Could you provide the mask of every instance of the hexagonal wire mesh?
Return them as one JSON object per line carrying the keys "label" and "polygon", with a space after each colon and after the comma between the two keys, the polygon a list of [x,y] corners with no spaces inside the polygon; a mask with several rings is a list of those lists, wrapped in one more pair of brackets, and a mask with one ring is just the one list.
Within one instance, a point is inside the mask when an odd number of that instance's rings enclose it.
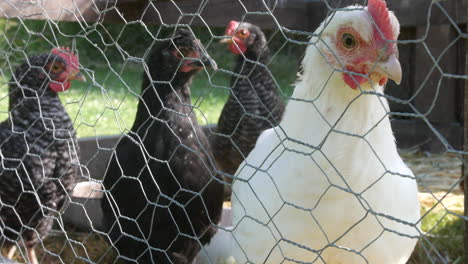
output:
{"label": "hexagonal wire mesh", "polygon": [[[351,1],[309,1],[305,0],[259,1],[64,1],[54,2],[5,0],[0,5],[0,75],[2,118],[0,129],[1,142],[0,231],[3,258],[32,263],[452,263],[463,263],[463,197],[458,187],[462,173],[463,89],[466,84],[467,42],[465,2],[416,1],[410,8],[402,1],[387,3],[401,24],[399,39],[395,20],[386,11],[381,0],[370,0],[350,8]],[[404,73],[399,86],[386,78],[399,82],[399,65]]]}

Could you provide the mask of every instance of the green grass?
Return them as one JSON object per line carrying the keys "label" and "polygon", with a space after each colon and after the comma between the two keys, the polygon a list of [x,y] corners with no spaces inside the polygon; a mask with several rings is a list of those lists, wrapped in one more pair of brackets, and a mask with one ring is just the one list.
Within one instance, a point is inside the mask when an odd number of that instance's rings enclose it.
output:
{"label": "green grass", "polygon": [[[114,65],[111,67],[91,67],[85,70],[88,81],[86,83],[74,82],[71,89],[60,94],[63,103],[67,111],[74,120],[79,137],[117,134],[122,133],[131,128],[135,116],[142,79],[142,70],[134,65],[125,67],[121,65]],[[221,71],[201,71],[195,79],[191,88],[192,94],[192,103],[195,107],[199,123],[203,125],[217,123],[221,111],[230,92],[230,75]],[[0,118],[5,119],[7,115],[8,102],[7,97],[7,81],[10,77],[8,71],[3,79],[0,95],[4,98],[0,100],[0,109],[2,113]],[[282,85],[281,89],[288,93],[292,92],[289,86],[295,78],[293,73],[291,78],[279,79],[278,83]]]}
{"label": "green grass", "polygon": [[[74,83],[73,88],[62,94],[61,98],[68,112],[72,117],[76,117],[75,126],[80,137],[115,134],[121,133],[130,128],[134,120],[142,79],[142,71],[131,67],[117,69],[116,74],[108,68],[98,68],[89,72],[93,75],[87,83]],[[201,125],[216,124],[222,109],[230,92],[230,83],[231,75],[220,71],[209,70],[200,72],[195,78],[191,88],[192,103],[196,108],[197,119]],[[289,96],[291,92],[290,84],[296,79],[293,71],[290,78],[277,79],[281,89]],[[290,68],[295,69],[295,66],[289,63]]]}
{"label": "green grass", "polygon": [[[428,217],[424,218],[422,229],[430,234],[427,238],[427,242],[430,242],[431,246],[429,253],[425,252],[421,258],[423,259],[430,255],[434,256],[436,254],[434,249],[437,249],[438,253],[442,255],[452,263],[463,263],[463,245],[464,223],[463,219],[458,216],[450,214],[446,211],[445,212],[441,210],[437,212],[428,214]],[[458,214],[462,214],[462,212],[458,212]]]}
{"label": "green grass", "polygon": [[425,235],[420,239],[416,248],[408,264],[443,263],[459,264],[464,263],[463,250],[464,220],[459,216],[463,214],[463,196],[461,195],[456,198],[458,201],[448,207],[444,207],[434,201],[427,203],[423,200],[421,213],[423,217],[421,224],[421,228]]}
{"label": "green grass", "polygon": [[[69,93],[64,93],[62,98],[67,110],[71,116],[76,116],[75,125],[79,136],[83,137],[85,136],[106,135],[123,133],[132,126],[136,111],[138,100],[138,96],[141,84],[142,72],[132,70],[121,72],[119,76],[106,70],[101,69],[94,72],[95,80],[99,85],[85,84],[76,85]],[[202,125],[217,122],[218,117],[221,110],[227,97],[229,90],[221,88],[210,87],[207,72],[202,72],[199,77],[194,82],[192,89],[192,104],[196,106],[198,120]],[[226,86],[226,80],[215,76],[211,82],[220,86]]]}

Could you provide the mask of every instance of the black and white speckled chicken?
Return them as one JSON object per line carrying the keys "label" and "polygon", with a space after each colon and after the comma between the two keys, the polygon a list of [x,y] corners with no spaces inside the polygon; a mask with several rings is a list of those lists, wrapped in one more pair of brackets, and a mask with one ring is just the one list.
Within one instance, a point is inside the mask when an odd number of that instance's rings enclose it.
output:
{"label": "black and white speckled chicken", "polygon": [[[222,43],[228,43],[230,51],[238,55],[234,72],[240,75],[233,76],[231,82],[231,94],[221,113],[216,130],[217,134],[211,134],[210,141],[213,149],[213,153],[222,171],[231,175],[235,173],[241,163],[254,147],[257,139],[261,132],[277,125],[280,121],[285,108],[284,102],[279,95],[277,87],[271,74],[266,65],[270,59],[270,54],[265,35],[259,27],[246,22],[231,21],[227,27],[225,34],[232,37],[221,40]],[[225,177],[226,182],[232,182],[232,177]],[[226,190],[226,196],[230,196],[230,186]]]}
{"label": "black and white speckled chicken", "polygon": [[145,74],[135,122],[130,132],[122,137],[109,164],[103,183],[106,189],[106,197],[102,202],[104,217],[104,224],[110,239],[117,250],[121,259],[132,259],[140,263],[191,263],[199,251],[201,246],[209,242],[216,231],[215,225],[219,222],[222,210],[223,196],[223,185],[219,176],[214,174],[215,168],[206,136],[197,122],[190,99],[190,88],[192,79],[203,67],[216,65],[206,53],[201,44],[188,29],[178,29],[170,41],[164,41],[151,52],[147,63],[148,69]]}
{"label": "black and white speckled chicken", "polygon": [[69,89],[73,80],[86,81],[78,68],[78,57],[68,49],[53,49],[50,53],[29,57],[27,61],[17,68],[10,84],[10,95],[9,118],[0,124],[0,157],[1,161],[0,174],[0,217],[1,245],[9,247],[8,255],[11,259],[18,246],[25,246],[28,259],[29,263],[38,264],[34,249],[48,233],[57,214],[61,210],[74,186],[78,171],[78,159],[79,151],[75,132],[72,121],[63,106],[57,93]]}

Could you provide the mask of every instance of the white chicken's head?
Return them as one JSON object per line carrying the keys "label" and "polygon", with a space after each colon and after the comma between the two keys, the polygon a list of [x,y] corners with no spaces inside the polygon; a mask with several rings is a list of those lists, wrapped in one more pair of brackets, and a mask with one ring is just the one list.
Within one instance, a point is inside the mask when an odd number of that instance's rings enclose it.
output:
{"label": "white chicken's head", "polygon": [[368,0],[368,7],[354,6],[349,7],[344,10],[338,11],[324,21],[324,22],[316,32],[319,36],[311,39],[322,55],[327,63],[337,70],[341,71],[340,77],[344,83],[353,89],[360,87],[370,87],[369,83],[369,79],[375,84],[384,85],[389,77],[398,84],[401,82],[402,74],[401,67],[398,58],[398,51],[396,41],[399,34],[399,23],[394,14],[387,9],[386,4],[384,0]]}

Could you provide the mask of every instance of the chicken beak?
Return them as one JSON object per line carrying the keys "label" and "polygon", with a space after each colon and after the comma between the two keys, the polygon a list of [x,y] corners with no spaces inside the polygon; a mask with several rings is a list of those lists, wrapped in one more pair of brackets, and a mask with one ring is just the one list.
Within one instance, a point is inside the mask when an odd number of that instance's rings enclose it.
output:
{"label": "chicken beak", "polygon": [[374,71],[379,73],[393,80],[396,84],[400,84],[402,79],[402,71],[400,63],[396,55],[397,54],[393,54],[391,55],[390,55],[387,61],[377,63],[377,64]]}
{"label": "chicken beak", "polygon": [[196,61],[193,63],[197,63],[200,64],[201,67],[211,68],[215,70],[219,69],[218,68],[216,63],[211,57],[207,56],[203,56],[200,63],[200,61]]}
{"label": "chicken beak", "polygon": [[218,70],[216,62],[209,56],[206,54],[207,55],[202,55],[202,57],[198,60],[194,60],[193,62],[189,63],[190,66],[200,68],[211,68],[215,70]]}
{"label": "chicken beak", "polygon": [[216,62],[210,57],[208,57],[208,58],[203,61],[203,62],[207,67],[211,67],[212,69],[217,70],[218,68]]}
{"label": "chicken beak", "polygon": [[232,44],[233,42],[232,36],[231,38],[230,36],[225,38],[224,38],[219,41],[219,43],[226,44]]}
{"label": "chicken beak", "polygon": [[85,76],[78,70],[77,70],[73,72],[72,72],[69,77],[70,82],[71,80],[75,80],[85,82],[86,80]]}

